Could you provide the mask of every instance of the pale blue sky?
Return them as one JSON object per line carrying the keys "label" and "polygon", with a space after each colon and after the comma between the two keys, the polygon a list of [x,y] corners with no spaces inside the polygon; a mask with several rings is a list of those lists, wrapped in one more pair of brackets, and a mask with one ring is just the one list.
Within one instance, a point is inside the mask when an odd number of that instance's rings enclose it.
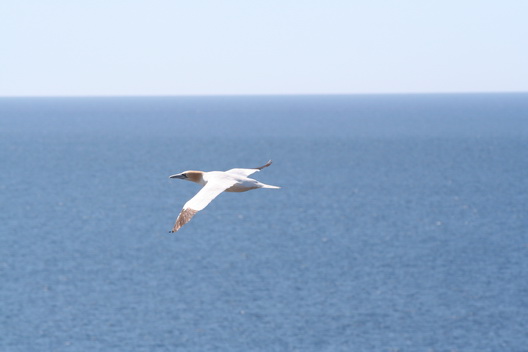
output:
{"label": "pale blue sky", "polygon": [[141,0],[1,0],[0,5],[0,96],[41,95],[174,95],[227,94],[340,94],[373,93],[483,92],[528,91],[528,0],[444,0],[440,1],[412,0],[405,1],[273,0],[259,1]]}

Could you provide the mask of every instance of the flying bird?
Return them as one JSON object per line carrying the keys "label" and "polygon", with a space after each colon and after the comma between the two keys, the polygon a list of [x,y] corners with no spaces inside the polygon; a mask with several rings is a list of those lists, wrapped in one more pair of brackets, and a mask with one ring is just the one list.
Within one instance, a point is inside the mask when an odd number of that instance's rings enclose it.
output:
{"label": "flying bird", "polygon": [[177,231],[190,220],[198,211],[202,210],[215,198],[222,192],[243,192],[259,188],[279,189],[280,187],[264,184],[247,176],[249,176],[271,165],[272,161],[270,159],[264,166],[249,169],[237,168],[228,170],[224,172],[220,171],[213,171],[207,172],[190,170],[182,173],[169,176],[172,179],[181,179],[194,182],[203,186],[199,192],[192,198],[186,202],[176,220],[174,226],[171,231],[173,233]]}

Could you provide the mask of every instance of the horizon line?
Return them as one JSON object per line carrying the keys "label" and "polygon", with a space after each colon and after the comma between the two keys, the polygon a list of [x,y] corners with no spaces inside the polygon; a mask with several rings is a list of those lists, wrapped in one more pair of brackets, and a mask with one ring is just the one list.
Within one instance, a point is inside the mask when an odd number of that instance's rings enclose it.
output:
{"label": "horizon line", "polygon": [[0,95],[0,98],[136,98],[159,97],[220,97],[285,97],[318,96],[341,96],[390,95],[476,95],[499,94],[528,94],[528,91],[471,91],[449,92],[377,92],[355,93],[236,93],[214,94],[91,94],[37,95]]}

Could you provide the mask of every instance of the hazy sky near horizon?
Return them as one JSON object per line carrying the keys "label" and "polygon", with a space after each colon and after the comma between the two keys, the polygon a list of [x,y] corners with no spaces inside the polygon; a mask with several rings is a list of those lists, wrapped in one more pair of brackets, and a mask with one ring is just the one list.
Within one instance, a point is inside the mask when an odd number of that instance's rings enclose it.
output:
{"label": "hazy sky near horizon", "polygon": [[0,96],[139,95],[289,94],[421,93],[438,92],[495,92],[528,91],[528,1],[510,0],[459,0],[429,1],[283,0],[251,1],[219,0],[215,1],[139,0],[76,1],[72,0],[5,0],[0,3]]}

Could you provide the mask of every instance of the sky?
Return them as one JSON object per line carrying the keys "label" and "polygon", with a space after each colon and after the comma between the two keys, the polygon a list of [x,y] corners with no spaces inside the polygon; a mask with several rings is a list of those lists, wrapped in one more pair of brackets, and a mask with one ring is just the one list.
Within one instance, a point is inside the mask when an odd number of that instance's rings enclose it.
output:
{"label": "sky", "polygon": [[528,0],[399,0],[280,0],[214,0],[1,0],[0,5],[0,96],[69,96],[307,94],[431,93],[482,92],[528,92]]}

